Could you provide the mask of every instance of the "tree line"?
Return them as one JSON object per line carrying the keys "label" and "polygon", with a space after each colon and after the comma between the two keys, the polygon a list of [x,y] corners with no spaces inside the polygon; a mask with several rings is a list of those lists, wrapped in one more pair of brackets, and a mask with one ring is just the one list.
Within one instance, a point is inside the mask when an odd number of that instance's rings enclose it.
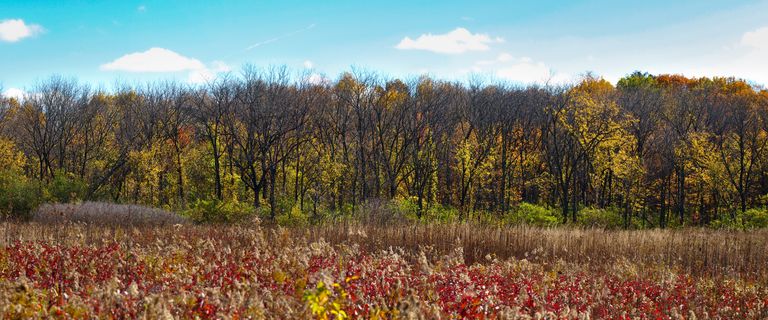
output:
{"label": "tree line", "polygon": [[413,202],[419,215],[435,205],[457,208],[462,215],[480,211],[503,215],[523,201],[557,208],[563,222],[578,222],[581,207],[612,208],[620,212],[627,226],[633,220],[662,227],[671,223],[704,224],[724,216],[734,218],[751,208],[763,207],[768,199],[768,92],[735,78],[688,78],[678,75],[654,75],[637,72],[623,78],[616,84],[588,75],[575,84],[564,86],[535,85],[527,86],[479,81],[451,82],[424,77],[406,80],[385,78],[370,72],[343,73],[336,81],[311,81],[307,78],[295,79],[287,68],[244,68],[240,73],[224,75],[205,84],[193,86],[170,81],[118,86],[110,91],[94,89],[73,79],[56,76],[37,84],[20,100],[5,98],[0,103],[0,132],[5,172],[15,166],[20,175],[46,186],[63,179],[78,187],[71,190],[73,199],[106,200],[182,209],[202,200],[248,203],[274,218],[288,207],[315,214],[320,210],[338,211],[361,205],[371,199],[402,199]]}

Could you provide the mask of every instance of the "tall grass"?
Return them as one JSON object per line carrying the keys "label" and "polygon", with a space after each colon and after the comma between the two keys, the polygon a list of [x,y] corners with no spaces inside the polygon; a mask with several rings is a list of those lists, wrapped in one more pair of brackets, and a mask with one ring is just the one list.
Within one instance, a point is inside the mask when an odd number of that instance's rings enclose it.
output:
{"label": "tall grass", "polygon": [[768,284],[768,231],[761,230],[748,232],[699,229],[624,231],[609,231],[597,229],[512,227],[489,227],[473,224],[428,224],[387,226],[351,223],[295,228],[218,225],[161,225],[135,224],[131,226],[35,223],[6,223],[0,224],[0,246],[19,241],[53,241],[64,244],[100,244],[116,242],[130,246],[172,241],[177,238],[206,240],[213,239],[234,246],[250,242],[253,238],[264,238],[271,246],[288,250],[294,246],[323,241],[336,245],[356,246],[367,253],[399,248],[413,256],[424,251],[431,259],[453,253],[460,247],[465,264],[484,263],[494,259],[523,259],[545,265],[553,265],[563,262],[593,266],[597,268],[606,267],[616,263],[630,262],[644,268],[668,267],[693,275],[719,277],[736,277]]}
{"label": "tall grass", "polygon": [[554,263],[561,260],[571,263],[608,264],[624,260],[647,266],[670,266],[692,274],[737,276],[763,280],[768,279],[768,231],[760,230],[747,232],[704,229],[648,230],[614,230],[566,228],[500,227],[496,228],[464,223],[447,225],[425,224],[392,227],[351,224],[331,225],[291,230],[295,237],[303,237],[313,241],[323,238],[332,243],[358,244],[364,249],[373,251],[393,247],[401,247],[407,250],[417,250],[421,247],[430,246],[437,254],[444,254],[458,247],[462,247],[466,263],[482,262],[489,257],[525,259],[542,263]]}
{"label": "tall grass", "polygon": [[67,222],[77,222],[93,224],[134,226],[143,225],[151,225],[156,226],[180,224],[188,223],[188,219],[171,212],[166,211],[159,209],[136,205],[117,204],[100,202],[83,202],[85,203],[65,204],[45,204],[36,209],[32,214],[31,220],[35,222],[53,224]]}

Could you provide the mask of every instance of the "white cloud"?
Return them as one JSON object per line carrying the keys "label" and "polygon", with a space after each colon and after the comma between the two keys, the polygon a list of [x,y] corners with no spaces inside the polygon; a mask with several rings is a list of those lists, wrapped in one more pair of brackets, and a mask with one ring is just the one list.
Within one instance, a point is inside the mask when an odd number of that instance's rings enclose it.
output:
{"label": "white cloud", "polygon": [[11,42],[15,42],[20,40],[24,38],[30,37],[36,35],[40,33],[44,30],[40,25],[32,24],[27,24],[21,19],[11,19],[7,20],[3,20],[0,24],[0,41]]}
{"label": "white cloud", "polygon": [[495,59],[477,61],[468,71],[479,73],[489,73],[499,78],[515,82],[527,84],[536,83],[545,84],[543,83],[558,84],[565,83],[571,80],[570,76],[566,74],[556,72],[542,62],[535,61],[529,57],[523,57],[517,58],[508,53],[504,52],[498,55]]}
{"label": "white cloud", "polygon": [[217,77],[219,73],[227,72],[231,71],[231,67],[225,63],[221,61],[215,61],[211,63],[210,67],[203,67],[203,68],[190,71],[187,80],[188,82],[196,84],[205,83],[213,80]]}
{"label": "white cloud", "polygon": [[9,88],[2,93],[3,96],[10,98],[14,98],[19,101],[22,100],[25,93],[23,90],[16,88]]}
{"label": "white cloud", "polygon": [[218,61],[213,61],[211,65],[211,69],[216,72],[228,72],[232,70],[230,66],[224,62],[220,61],[216,60]]}
{"label": "white cloud", "polygon": [[211,70],[207,69],[202,69],[196,70],[190,72],[187,78],[187,82],[195,84],[200,84],[208,82],[215,79],[216,75]]}
{"label": "white cloud", "polygon": [[701,61],[696,64],[683,69],[683,74],[690,76],[705,76],[709,77],[716,76],[726,77],[733,76],[756,82],[763,85],[768,85],[768,27],[762,27],[742,34],[737,46],[729,48],[717,55],[712,55],[709,59]]}
{"label": "white cloud", "polygon": [[305,60],[303,64],[304,68],[308,69],[312,69],[314,66],[313,62],[309,60]]}
{"label": "white cloud", "polygon": [[511,54],[507,53],[502,53],[498,55],[497,60],[501,62],[505,62],[510,61],[514,58],[513,57]]}
{"label": "white cloud", "polygon": [[145,5],[140,5],[137,9],[137,11],[143,13],[144,11],[145,13],[147,9]]}
{"label": "white cloud", "polygon": [[768,27],[763,27],[756,30],[744,33],[741,39],[741,44],[745,46],[760,49],[768,49]]}
{"label": "white cloud", "polygon": [[109,63],[101,65],[100,69],[106,71],[146,72],[174,72],[190,70],[199,70],[205,68],[204,64],[196,59],[186,57],[168,49],[160,48],[152,48],[146,51],[127,54]]}
{"label": "white cloud", "polygon": [[530,84],[528,83],[546,83],[557,84],[566,82],[570,80],[570,76],[565,74],[556,72],[542,62],[526,61],[522,60],[510,65],[496,70],[496,75],[501,78],[515,82]]}
{"label": "white cloud", "polygon": [[494,38],[486,34],[474,34],[464,28],[457,28],[445,34],[430,34],[432,33],[423,34],[414,40],[409,37],[403,38],[394,48],[404,50],[422,50],[445,54],[460,54],[469,51],[485,51],[490,49],[489,44],[504,42],[499,36]]}
{"label": "white cloud", "polygon": [[109,63],[101,65],[100,69],[104,71],[120,71],[142,73],[163,73],[189,71],[187,77],[187,81],[191,83],[204,83],[214,79],[221,73],[231,71],[231,67],[222,61],[214,61],[207,65],[194,58],[186,57],[168,49],[160,48],[152,48],[146,51],[127,54]]}
{"label": "white cloud", "polygon": [[[497,59],[489,60],[482,60],[478,61],[475,63],[475,67],[473,67],[473,70],[481,70],[481,66],[489,66],[494,65],[505,62],[511,61],[515,58],[510,54],[505,52],[499,54],[496,58]],[[521,58],[524,59],[530,59],[528,58]]]}
{"label": "white cloud", "polygon": [[535,63],[528,61],[521,61],[517,63],[497,70],[496,73],[499,77],[520,82],[536,82],[548,78],[550,74],[550,68],[540,62],[539,63]]}
{"label": "white cloud", "polygon": [[316,85],[320,84],[324,84],[329,82],[329,79],[317,73],[313,73],[307,77],[307,81],[312,84],[316,84]]}

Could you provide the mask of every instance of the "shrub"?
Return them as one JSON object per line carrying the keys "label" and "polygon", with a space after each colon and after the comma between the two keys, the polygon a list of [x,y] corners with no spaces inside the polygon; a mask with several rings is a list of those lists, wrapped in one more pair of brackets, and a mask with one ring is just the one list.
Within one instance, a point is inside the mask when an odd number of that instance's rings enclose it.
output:
{"label": "shrub", "polygon": [[41,189],[39,183],[29,179],[22,175],[9,170],[0,172],[0,216],[18,219],[26,219],[30,217],[31,211],[37,207],[41,202]]}
{"label": "shrub", "polygon": [[536,226],[548,227],[557,225],[560,220],[558,214],[554,210],[541,206],[524,202],[516,206],[513,210],[505,219],[506,223],[515,225],[524,224]]}
{"label": "shrub", "polygon": [[743,224],[745,228],[763,228],[768,227],[768,211],[764,208],[754,208],[748,210],[742,214],[742,218]]}
{"label": "shrub", "polygon": [[0,138],[0,217],[19,219],[26,219],[30,217],[30,212],[40,204],[41,200],[41,190],[40,185],[37,181],[27,178],[23,173],[23,167],[26,159],[23,153],[18,150],[13,142],[4,138]]}
{"label": "shrub", "polygon": [[182,212],[183,215],[198,223],[204,223],[211,222],[216,223],[239,222],[245,221],[256,213],[256,209],[250,204],[242,202],[225,200],[221,201],[215,199],[211,200],[198,200],[191,205],[190,208]]}
{"label": "shrub", "polygon": [[300,208],[298,204],[296,204],[289,210],[285,214],[281,214],[276,217],[276,221],[278,225],[283,226],[304,226],[308,225],[309,218]]}
{"label": "shrub", "polygon": [[57,171],[54,178],[46,188],[48,200],[52,202],[69,203],[75,201],[82,200],[84,197],[88,186],[80,179],[73,174],[61,171]]}
{"label": "shrub", "polygon": [[586,227],[607,228],[607,229],[620,228],[623,226],[623,218],[616,208],[593,208],[585,208],[579,211],[577,218],[579,224]]}
{"label": "shrub", "polygon": [[393,200],[391,207],[391,211],[390,215],[394,220],[419,221],[426,222],[449,223],[458,221],[459,215],[459,210],[453,207],[444,205],[437,203],[431,203],[424,202],[423,212],[421,214],[421,219],[419,219],[417,198],[415,197]]}
{"label": "shrub", "polygon": [[749,209],[743,213],[740,212],[735,214],[735,219],[728,214],[720,216],[718,219],[711,222],[710,227],[718,229],[731,229],[736,230],[751,229],[764,228],[768,227],[768,209],[764,208],[752,208],[754,209]]}
{"label": "shrub", "polygon": [[431,221],[443,223],[450,223],[457,222],[459,218],[459,211],[456,207],[446,206],[440,204],[436,204],[428,208],[425,213],[426,220]]}
{"label": "shrub", "polygon": [[187,219],[174,213],[164,210],[137,205],[118,204],[97,202],[86,202],[77,204],[46,204],[39,207],[32,215],[32,221],[43,223],[48,223],[55,224],[65,222],[79,222],[99,225],[122,226],[142,226],[165,225],[183,224],[188,223]]}

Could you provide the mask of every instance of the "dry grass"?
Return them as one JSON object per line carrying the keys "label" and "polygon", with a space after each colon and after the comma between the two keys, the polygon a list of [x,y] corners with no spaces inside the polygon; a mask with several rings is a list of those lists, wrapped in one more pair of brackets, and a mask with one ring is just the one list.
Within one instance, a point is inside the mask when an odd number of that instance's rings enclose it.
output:
{"label": "dry grass", "polygon": [[703,229],[613,231],[597,229],[555,228],[550,229],[525,227],[494,228],[470,224],[438,225],[434,224],[388,227],[349,224],[290,230],[296,236],[315,240],[322,238],[332,243],[357,243],[364,249],[373,251],[390,247],[401,247],[412,251],[424,246],[429,246],[440,255],[450,251],[457,247],[463,247],[465,262],[470,263],[484,261],[488,255],[502,259],[513,258],[551,264],[561,260],[571,263],[608,264],[620,261],[628,261],[647,266],[669,266],[690,274],[713,276],[735,276],[764,281],[768,280],[768,230],[744,232]]}
{"label": "dry grass", "polygon": [[[767,231],[741,233],[694,229],[671,231],[613,231],[573,229],[491,228],[471,224],[390,226],[342,224],[303,228],[220,225],[128,226],[119,224],[41,223],[0,222],[0,311],[0,318],[48,318],[63,312],[74,318],[232,318],[237,317],[270,318],[324,318],[328,313],[316,314],[308,297],[328,297],[324,305],[337,302],[348,312],[364,318],[380,312],[384,318],[472,318],[476,317],[584,319],[615,318],[624,313],[634,318],[654,310],[670,319],[702,318],[764,319],[768,310]],[[320,294],[320,283],[337,288]]]}
{"label": "dry grass", "polygon": [[343,224],[298,228],[268,228],[219,225],[147,226],[126,227],[117,225],[96,225],[19,223],[5,223],[0,225],[1,245],[7,245],[16,241],[53,241],[65,244],[101,244],[116,242],[130,245],[144,245],[158,241],[171,241],[179,236],[188,239],[226,239],[234,245],[246,243],[257,234],[276,248],[287,248],[298,245],[305,245],[322,240],[335,245],[358,246],[363,252],[374,252],[395,248],[410,253],[425,251],[432,259],[452,253],[458,248],[462,248],[464,261],[468,264],[484,263],[491,259],[523,259],[545,265],[553,265],[561,262],[590,265],[598,267],[627,262],[649,268],[666,267],[697,276],[739,278],[768,284],[768,230],[742,232],[701,229],[625,231],[609,231],[597,229],[579,229],[559,228],[549,229],[525,227],[494,228],[470,224],[437,225],[433,224],[386,226]]}
{"label": "dry grass", "polygon": [[144,225],[157,225],[161,226],[165,225],[184,224],[188,223],[188,219],[173,213],[159,209],[136,205],[129,205],[98,202],[86,202],[75,204],[46,204],[41,206],[32,213],[32,221],[40,223],[53,224],[69,222],[109,225],[137,226]]}

